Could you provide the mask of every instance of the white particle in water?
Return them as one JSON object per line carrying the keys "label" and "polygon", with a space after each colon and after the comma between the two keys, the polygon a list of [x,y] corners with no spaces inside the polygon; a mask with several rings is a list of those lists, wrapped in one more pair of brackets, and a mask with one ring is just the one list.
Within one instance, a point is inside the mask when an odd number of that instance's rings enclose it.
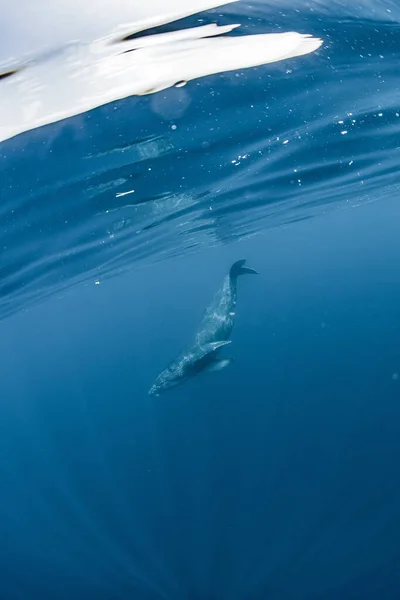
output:
{"label": "white particle in water", "polygon": [[349,163],[349,167],[350,166],[352,165],[354,161],[352,159]]}
{"label": "white particle in water", "polygon": [[343,120],[339,120],[338,122],[339,124],[343,124],[345,122]]}
{"label": "white particle in water", "polygon": [[171,128],[172,130],[176,130],[177,128],[177,126],[176,125],[172,125]]}
{"label": "white particle in water", "polygon": [[283,145],[287,144],[289,141],[290,140],[285,140],[283,143]]}
{"label": "white particle in water", "polygon": [[348,133],[345,129],[344,131],[341,131],[341,134],[344,135]]}
{"label": "white particle in water", "polygon": [[378,116],[381,117],[383,116],[383,113],[379,113]]}
{"label": "white particle in water", "polygon": [[100,281],[98,279],[96,282],[95,280],[95,285],[100,285]]}
{"label": "white particle in water", "polygon": [[126,196],[124,195],[128,195],[136,192],[135,191],[135,190],[131,190],[129,191],[118,193],[116,194],[116,198]]}

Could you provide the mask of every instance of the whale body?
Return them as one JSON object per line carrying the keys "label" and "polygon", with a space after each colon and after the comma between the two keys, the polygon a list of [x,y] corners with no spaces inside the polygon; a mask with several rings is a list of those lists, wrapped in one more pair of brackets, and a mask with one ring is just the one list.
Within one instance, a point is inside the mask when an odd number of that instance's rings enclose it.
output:
{"label": "whale body", "polygon": [[237,295],[237,280],[240,275],[249,274],[258,274],[255,270],[244,266],[247,261],[243,259],[234,263],[225,277],[221,286],[215,295],[213,300],[205,312],[192,344],[189,348],[182,352],[162,371],[149,391],[149,395],[157,395],[184,382],[190,378],[202,372],[209,372],[221,370],[232,362],[233,358],[219,358],[219,351],[225,346],[231,343],[230,337],[234,324]]}

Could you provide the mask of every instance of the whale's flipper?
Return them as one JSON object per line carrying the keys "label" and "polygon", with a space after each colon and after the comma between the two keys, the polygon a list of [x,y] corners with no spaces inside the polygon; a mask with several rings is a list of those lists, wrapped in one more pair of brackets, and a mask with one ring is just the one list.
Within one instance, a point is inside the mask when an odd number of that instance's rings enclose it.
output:
{"label": "whale's flipper", "polygon": [[[213,353],[220,348],[231,343],[231,340],[225,340],[223,341],[210,342],[202,345],[196,350],[196,354],[195,361],[200,363],[204,358]],[[215,360],[219,360],[216,357]]]}
{"label": "whale's flipper", "polygon": [[233,358],[229,358],[225,359],[218,359],[212,362],[206,369],[207,372],[214,372],[219,371],[230,365],[233,361]]}
{"label": "whale's flipper", "polygon": [[238,261],[233,264],[230,270],[230,277],[235,280],[238,276],[246,274],[259,274],[256,270],[244,266],[246,262],[246,258]]}
{"label": "whale's flipper", "polygon": [[204,353],[204,355],[211,353],[224,346],[231,343],[231,340],[227,340],[225,341],[221,341],[211,342],[206,344],[202,346],[202,349]]}

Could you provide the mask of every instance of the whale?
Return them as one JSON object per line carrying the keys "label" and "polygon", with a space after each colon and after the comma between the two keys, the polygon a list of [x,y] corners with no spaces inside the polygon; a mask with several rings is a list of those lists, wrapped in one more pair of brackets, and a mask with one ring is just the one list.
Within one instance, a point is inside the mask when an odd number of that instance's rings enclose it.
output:
{"label": "whale", "polygon": [[245,266],[246,259],[241,259],[234,263],[224,278],[222,284],[216,293],[211,303],[205,311],[201,322],[194,337],[192,344],[178,355],[158,376],[148,393],[151,396],[158,396],[166,391],[179,385],[201,373],[219,371],[230,365],[234,358],[220,358],[220,350],[231,343],[230,337],[234,326],[237,297],[237,283],[239,276],[247,274],[259,274],[256,270]]}

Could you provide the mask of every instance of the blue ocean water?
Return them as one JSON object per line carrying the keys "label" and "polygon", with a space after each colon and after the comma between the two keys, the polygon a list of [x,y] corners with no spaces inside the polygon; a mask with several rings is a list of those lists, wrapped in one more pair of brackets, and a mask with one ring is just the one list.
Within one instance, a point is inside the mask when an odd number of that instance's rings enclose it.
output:
{"label": "blue ocean water", "polygon": [[[291,7],[260,1],[233,4],[184,19],[177,26],[242,23],[231,35],[299,30],[325,40],[315,54],[257,67],[214,75],[146,96],[128,98],[0,142],[0,357],[0,600],[95,598],[99,600],[216,599],[398,600],[400,587],[400,435],[400,290],[399,255],[400,9],[394,2],[365,2],[358,7],[316,1]],[[230,349],[236,361],[219,373],[201,375],[157,398],[146,395],[158,374],[191,339],[207,305],[233,262],[243,258],[261,274],[239,279],[237,313]]]}

